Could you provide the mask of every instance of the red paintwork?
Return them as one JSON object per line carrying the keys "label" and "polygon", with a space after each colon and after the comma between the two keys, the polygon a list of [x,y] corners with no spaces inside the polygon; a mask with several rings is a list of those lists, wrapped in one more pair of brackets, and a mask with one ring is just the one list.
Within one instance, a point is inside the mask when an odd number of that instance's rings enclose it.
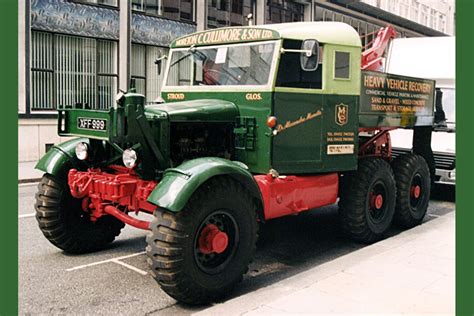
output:
{"label": "red paintwork", "polygon": [[414,198],[417,199],[420,197],[421,193],[421,187],[418,185],[411,187],[411,193]]}
{"label": "red paintwork", "polygon": [[[99,169],[90,169],[86,171],[79,171],[75,169],[70,170],[68,176],[68,182],[72,197],[83,199],[82,204],[82,208],[90,214],[92,222],[104,215],[109,214],[114,216],[126,223],[139,228],[148,229],[148,226],[144,223],[125,214],[131,211],[137,212],[141,211],[153,213],[157,206],[147,202],[147,198],[156,186],[158,182],[141,180],[133,171],[127,168],[119,166],[110,166],[111,172],[105,172]],[[122,207],[126,212],[119,211],[117,207]],[[113,208],[107,208],[107,206],[113,206]]]}
{"label": "red paintwork", "polygon": [[274,177],[270,174],[266,175],[258,175],[254,177],[260,189],[263,198],[264,206],[264,216],[266,220],[292,214],[335,203],[338,195],[338,173],[332,173],[330,174],[307,176],[296,176]]}
{"label": "red paintwork", "polygon": [[207,224],[203,229],[201,233],[198,241],[200,253],[201,252],[205,254],[215,253],[219,254],[225,251],[228,245],[228,237],[226,233],[219,230],[217,226],[213,224]]}
{"label": "red paintwork", "polygon": [[361,67],[362,70],[370,70],[375,71],[379,70],[382,65],[382,58],[385,50],[390,40],[396,37],[396,33],[395,29],[391,26],[386,27],[382,28],[378,31],[377,36],[374,41],[372,47],[362,52]]}
{"label": "red paintwork", "polygon": [[376,209],[381,209],[381,208],[383,205],[383,196],[380,194],[379,194],[375,196],[374,201],[373,203]]}
{"label": "red paintwork", "polygon": [[[387,128],[385,129],[375,130],[377,133],[369,139],[363,143],[359,145],[359,151],[358,153],[359,157],[381,157],[391,161],[392,157],[392,149],[389,131],[395,128]],[[361,128],[358,132],[364,132],[373,131],[375,129]]]}
{"label": "red paintwork", "polygon": [[115,207],[110,205],[108,205],[104,207],[104,212],[117,218],[123,222],[134,227],[145,230],[150,230],[150,222],[137,219],[130,216],[119,210]]}

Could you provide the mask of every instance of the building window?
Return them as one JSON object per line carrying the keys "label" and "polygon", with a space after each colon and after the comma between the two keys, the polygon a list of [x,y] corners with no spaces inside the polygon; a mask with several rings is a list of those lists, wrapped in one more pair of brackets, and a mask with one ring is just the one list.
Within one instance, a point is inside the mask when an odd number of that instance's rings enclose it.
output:
{"label": "building window", "polygon": [[240,26],[247,25],[246,16],[252,12],[251,0],[208,0],[208,17],[207,24],[208,28],[215,28],[229,26]]}
{"label": "building window", "polygon": [[266,24],[274,23],[295,22],[304,21],[304,4],[292,2],[288,0],[268,0],[267,5]]}
{"label": "building window", "polygon": [[410,19],[414,21],[419,22],[419,7],[420,5],[419,1],[415,0],[412,0],[411,8]]}
{"label": "building window", "polygon": [[32,111],[54,110],[59,106],[74,105],[78,103],[86,104],[92,108],[99,109],[106,109],[112,104],[117,91],[117,43],[113,41],[100,40],[32,31],[31,43],[31,107]]}
{"label": "building window", "polygon": [[73,0],[73,2],[86,3],[92,4],[96,4],[108,6],[112,6],[117,7],[118,5],[118,0]]}
{"label": "building window", "polygon": [[132,44],[131,67],[131,77],[134,81],[137,92],[146,95],[146,102],[151,102],[160,96],[161,86],[164,72],[158,75],[158,69],[155,61],[168,50],[160,47],[142,45],[136,44]]}
{"label": "building window", "polygon": [[151,15],[161,16],[167,18],[175,20],[180,20],[193,21],[193,0],[132,0],[132,10],[144,12]]}

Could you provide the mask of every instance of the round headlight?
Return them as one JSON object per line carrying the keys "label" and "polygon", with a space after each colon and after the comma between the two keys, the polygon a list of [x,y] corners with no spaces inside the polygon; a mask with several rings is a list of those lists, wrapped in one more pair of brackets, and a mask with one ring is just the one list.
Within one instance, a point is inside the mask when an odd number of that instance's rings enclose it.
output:
{"label": "round headlight", "polygon": [[133,168],[136,166],[137,158],[137,153],[132,149],[128,149],[124,150],[122,157],[124,165],[128,168]]}
{"label": "round headlight", "polygon": [[87,159],[88,155],[88,144],[83,142],[81,142],[76,145],[75,150],[76,157],[80,160],[84,160]]}

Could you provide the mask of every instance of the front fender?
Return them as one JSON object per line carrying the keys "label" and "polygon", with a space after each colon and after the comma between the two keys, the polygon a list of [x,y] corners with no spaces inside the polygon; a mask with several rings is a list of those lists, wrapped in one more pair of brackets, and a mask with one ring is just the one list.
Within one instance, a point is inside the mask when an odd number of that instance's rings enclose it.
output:
{"label": "front fender", "polygon": [[80,142],[84,142],[89,143],[89,140],[86,138],[77,138],[70,140],[54,146],[39,160],[35,167],[35,168],[60,178],[64,178],[70,168],[75,167],[79,164],[79,160],[75,157],[75,150],[76,144]]}
{"label": "front fender", "polygon": [[172,168],[165,170],[163,178],[149,196],[147,200],[151,203],[174,212],[178,212],[182,210],[192,195],[201,185],[214,176],[225,175],[232,177],[246,187],[254,198],[260,203],[262,203],[262,198],[258,186],[250,172],[243,167],[240,163],[221,158],[207,157],[194,159],[186,162],[176,168]]}

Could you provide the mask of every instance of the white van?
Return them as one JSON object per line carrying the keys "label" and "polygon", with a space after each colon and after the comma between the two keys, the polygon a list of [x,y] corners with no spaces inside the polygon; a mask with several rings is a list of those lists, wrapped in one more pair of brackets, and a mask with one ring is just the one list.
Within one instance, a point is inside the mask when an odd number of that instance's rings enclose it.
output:
{"label": "white van", "polygon": [[[425,78],[436,80],[436,87],[442,91],[442,104],[446,119],[445,127],[438,126],[433,133],[431,146],[433,150],[436,166],[436,183],[455,184],[455,37],[419,37],[417,38],[403,38],[391,40],[385,62],[385,72],[402,75]],[[394,156],[411,150],[412,130],[399,129],[391,132],[392,143]]]}

